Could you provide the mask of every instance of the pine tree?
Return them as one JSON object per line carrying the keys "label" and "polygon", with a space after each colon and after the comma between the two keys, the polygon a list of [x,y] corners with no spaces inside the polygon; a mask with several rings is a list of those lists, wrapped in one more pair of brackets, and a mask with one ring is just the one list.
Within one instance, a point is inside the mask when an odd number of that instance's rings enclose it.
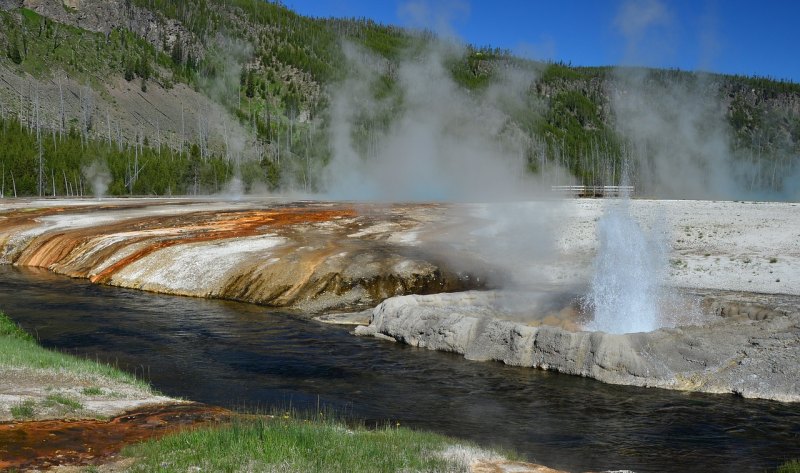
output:
{"label": "pine tree", "polygon": [[21,52],[19,48],[18,42],[15,36],[9,37],[9,42],[7,48],[7,55],[9,59],[17,65],[21,64],[23,60]]}
{"label": "pine tree", "polygon": [[150,78],[152,72],[152,68],[146,56],[140,56],[136,64],[135,71],[138,76],[144,80],[146,80]]}
{"label": "pine tree", "polygon": [[171,53],[171,58],[173,62],[177,65],[182,64],[183,60],[183,52],[181,44],[181,39],[179,34],[174,42]]}
{"label": "pine tree", "polygon": [[252,69],[248,71],[246,82],[247,82],[246,87],[245,93],[248,98],[253,98],[255,95],[255,73]]}
{"label": "pine tree", "polygon": [[124,68],[124,77],[126,81],[131,82],[135,77],[135,71],[136,67],[135,63],[132,58],[125,61]]}

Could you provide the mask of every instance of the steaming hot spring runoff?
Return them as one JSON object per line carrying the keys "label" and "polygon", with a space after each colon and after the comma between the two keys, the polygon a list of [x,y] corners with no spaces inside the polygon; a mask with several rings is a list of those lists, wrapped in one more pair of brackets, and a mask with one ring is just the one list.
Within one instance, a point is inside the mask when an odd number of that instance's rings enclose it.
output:
{"label": "steaming hot spring runoff", "polygon": [[473,0],[314,1],[0,0],[0,471],[360,471],[569,472],[800,471],[800,109],[800,66],[789,51],[800,7],[628,0],[571,5]]}

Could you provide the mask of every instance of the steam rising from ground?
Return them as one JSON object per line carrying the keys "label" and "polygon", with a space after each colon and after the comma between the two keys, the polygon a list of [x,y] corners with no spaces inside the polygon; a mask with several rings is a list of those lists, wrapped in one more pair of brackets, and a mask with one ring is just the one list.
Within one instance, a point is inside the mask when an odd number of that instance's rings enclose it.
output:
{"label": "steam rising from ground", "polygon": [[[733,174],[733,157],[729,127],[725,114],[727,109],[718,98],[718,85],[702,75],[693,77],[662,71],[658,72],[634,67],[622,67],[615,70],[611,94],[611,103],[618,131],[629,143],[628,157],[633,159],[632,168],[637,194],[667,198],[731,198],[737,189]],[[614,26],[626,42],[624,63],[646,66],[658,61],[669,60],[674,54],[670,45],[674,44],[672,17],[669,7],[659,0],[628,1],[622,3],[615,19]]]}
{"label": "steam rising from ground", "polygon": [[612,104],[617,122],[618,131],[628,140],[632,147],[628,151],[636,171],[635,181],[638,194],[668,198],[691,198],[706,199],[742,197],[742,186],[737,184],[735,160],[731,144],[731,131],[725,115],[726,109],[717,98],[718,90],[715,83],[702,77],[681,80],[677,75],[661,80],[647,71],[639,69],[619,69],[617,73],[616,89],[612,94]]}
{"label": "steam rising from ground", "polygon": [[754,155],[748,148],[736,148],[734,132],[728,118],[728,104],[722,99],[721,82],[711,76],[702,74],[686,75],[667,71],[621,68],[616,70],[611,92],[611,102],[618,132],[629,144],[624,154],[630,162],[632,178],[638,196],[674,199],[767,200],[797,200],[800,196],[797,178],[800,174],[800,162],[792,143],[779,143],[777,137],[773,140],[777,152],[771,156]]}
{"label": "steam rising from ground", "polygon": [[[220,34],[213,39],[213,46],[208,53],[217,73],[210,79],[202,79],[200,87],[219,104],[237,104],[241,101],[240,78],[244,65],[253,56],[253,48],[249,43]],[[221,132],[221,144],[225,159],[233,164],[233,175],[222,194],[227,197],[237,199],[241,197],[244,191],[240,167],[243,162],[258,158],[257,140],[254,132],[244,126],[234,117],[224,110],[208,117],[204,117],[199,120],[217,119],[220,123],[214,123],[212,127]],[[209,145],[209,136],[200,132],[201,147]],[[198,127],[200,130],[212,128],[211,123],[200,123]]]}
{"label": "steam rising from ground", "polygon": [[101,161],[95,161],[90,165],[83,169],[83,173],[90,182],[92,187],[92,192],[97,199],[102,198],[105,194],[112,180],[112,176],[105,163]]}
{"label": "steam rising from ground", "polygon": [[[449,269],[489,277],[490,286],[519,291],[539,291],[555,282],[547,271],[548,265],[553,264],[559,254],[557,238],[561,230],[561,217],[566,210],[561,200],[544,199],[536,201],[516,202],[503,202],[463,205],[449,209],[447,225],[437,227],[434,233],[425,234],[421,239],[423,247],[446,259]],[[523,307],[514,307],[519,311]]]}
{"label": "steam rising from ground", "polygon": [[669,58],[672,54],[672,36],[673,17],[668,7],[659,0],[627,0],[621,3],[614,21],[614,27],[623,37],[626,43],[625,56],[625,62],[643,66],[650,65],[661,59]]}
{"label": "steam rising from ground", "polygon": [[[627,143],[626,157],[631,160],[631,171],[637,195],[660,198],[797,200],[800,196],[794,178],[800,174],[800,163],[793,143],[782,143],[776,156],[765,157],[746,148],[735,146],[735,136],[729,120],[729,104],[721,89],[722,78],[699,72],[691,74],[667,70],[650,70],[639,67],[668,62],[676,56],[673,48],[676,30],[669,4],[660,0],[627,0],[621,4],[614,26],[626,42],[624,63],[638,67],[617,67],[610,88],[611,104],[617,130]],[[707,65],[714,48],[713,28],[703,28],[699,35],[704,46],[702,67]],[[765,138],[777,145],[783,137]],[[702,25],[713,23],[713,19],[705,19]]]}
{"label": "steam rising from ground", "polygon": [[453,28],[455,23],[469,16],[470,6],[468,2],[463,0],[439,0],[435,2],[421,0],[403,2],[398,9],[398,15],[409,27],[422,30],[436,31],[440,37],[451,39],[457,39],[457,35]]}
{"label": "steam rising from ground", "polygon": [[[331,109],[331,129],[332,159],[322,178],[330,197],[348,199],[410,201],[483,201],[514,200],[535,195],[538,185],[527,173],[524,155],[526,138],[491,101],[498,94],[491,90],[484,94],[471,94],[455,83],[445,65],[448,58],[464,53],[460,47],[452,43],[437,42],[395,67],[349,44],[344,50],[354,72],[334,93]],[[523,93],[534,77],[521,78],[508,76],[494,87],[507,89],[506,94]],[[386,87],[384,95],[374,100],[376,87]]]}

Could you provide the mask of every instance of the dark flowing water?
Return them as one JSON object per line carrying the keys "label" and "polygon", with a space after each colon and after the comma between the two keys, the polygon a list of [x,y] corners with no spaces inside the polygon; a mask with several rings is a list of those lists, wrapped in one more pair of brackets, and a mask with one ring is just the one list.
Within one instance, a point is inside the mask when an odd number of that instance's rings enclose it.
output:
{"label": "dark flowing water", "polygon": [[627,468],[640,472],[766,472],[789,458],[800,458],[800,406],[744,399],[607,385],[591,380],[493,363],[468,362],[459,356],[351,336],[345,328],[326,325],[252,305],[162,295],[93,285],[40,271],[20,270],[0,265],[0,308],[39,338],[43,345],[112,363],[150,379],[154,387],[167,394],[227,407],[269,408],[274,406],[315,409],[318,403],[367,421],[390,420],[409,427],[431,430],[486,444],[512,448],[533,461],[570,470]]}

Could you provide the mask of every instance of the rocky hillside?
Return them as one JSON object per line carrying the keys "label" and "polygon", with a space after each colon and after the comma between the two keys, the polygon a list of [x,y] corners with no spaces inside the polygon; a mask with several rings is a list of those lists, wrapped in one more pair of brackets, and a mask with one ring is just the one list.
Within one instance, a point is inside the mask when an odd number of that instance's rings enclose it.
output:
{"label": "rocky hillside", "polygon": [[[0,106],[3,195],[169,194],[289,188],[305,190],[324,190],[328,164],[337,160],[337,125],[346,117],[349,146],[362,160],[378,153],[410,108],[408,72],[434,63],[445,71],[455,101],[464,102],[463,110],[478,109],[496,118],[485,135],[525,161],[529,172],[547,176],[550,183],[611,184],[621,182],[624,167],[643,195],[675,196],[758,197],[792,198],[797,194],[787,176],[800,175],[800,85],[766,79],[673,71],[577,67],[519,59],[502,50],[445,44],[430,33],[409,31],[364,20],[305,18],[278,4],[253,0],[203,0],[190,2],[159,0],[1,0],[0,9]],[[673,175],[674,168],[687,170],[687,176]]]}

